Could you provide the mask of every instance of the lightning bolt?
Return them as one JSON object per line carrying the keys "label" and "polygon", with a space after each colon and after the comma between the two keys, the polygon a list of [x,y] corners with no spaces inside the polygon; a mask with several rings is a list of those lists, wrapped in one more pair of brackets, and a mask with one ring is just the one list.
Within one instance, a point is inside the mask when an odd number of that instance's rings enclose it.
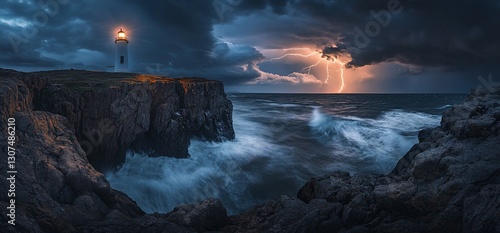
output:
{"label": "lightning bolt", "polygon": [[311,70],[311,69],[315,67],[321,63],[322,59],[320,58],[317,63],[314,64],[303,68],[302,71],[307,70],[307,74],[310,74]]}
{"label": "lightning bolt", "polygon": [[282,49],[282,51],[309,51],[312,49],[308,48],[284,48],[286,49]]}
{"label": "lightning bolt", "polygon": [[[322,53],[317,51],[307,54],[295,53],[287,53],[279,57],[274,58],[263,61],[274,62],[284,59],[287,57],[293,57],[293,56],[306,58],[311,57],[315,55],[319,55],[319,60],[315,63],[311,65],[305,67],[301,69],[302,73],[307,71],[307,74],[310,74],[311,70],[319,65],[322,61],[326,60],[326,64],[325,68],[326,76],[325,81],[324,79],[323,84],[328,84],[329,79],[331,78],[330,69],[330,64],[338,64],[342,67],[337,71],[341,71],[340,72],[341,85],[338,93],[342,93],[344,89],[345,85],[344,74],[344,69],[345,63],[340,61],[337,57],[328,56],[325,60]],[[308,48],[287,48],[281,50],[287,52],[292,51],[312,51]]]}
{"label": "lightning bolt", "polygon": [[342,93],[343,90],[345,86],[344,73],[344,69],[345,63],[341,62],[341,61],[334,57],[333,58],[332,63],[336,63],[341,65],[341,67],[338,71],[342,72],[341,73],[340,75],[341,81],[341,85],[340,89],[338,93]]}
{"label": "lightning bolt", "polygon": [[323,84],[327,84],[329,80],[330,76],[330,70],[329,68],[330,62],[327,62],[326,69],[327,76]]}
{"label": "lightning bolt", "polygon": [[266,61],[275,62],[275,61],[283,59],[286,57],[291,56],[305,57],[304,58],[310,57],[316,54],[316,52],[312,52],[314,53],[306,54],[308,55],[296,53],[288,53],[284,55],[279,57],[266,60],[263,61]]}

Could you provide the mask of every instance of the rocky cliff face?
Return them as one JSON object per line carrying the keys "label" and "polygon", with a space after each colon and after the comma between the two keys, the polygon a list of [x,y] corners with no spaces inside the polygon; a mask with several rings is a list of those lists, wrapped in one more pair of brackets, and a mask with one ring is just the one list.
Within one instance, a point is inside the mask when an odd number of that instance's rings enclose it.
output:
{"label": "rocky cliff face", "polygon": [[51,71],[36,73],[43,77],[48,77],[49,83],[34,94],[33,99],[35,109],[59,114],[67,118],[70,126],[87,155],[89,160],[95,168],[101,171],[115,167],[124,162],[125,152],[129,149],[145,151],[154,157],[159,155],[183,158],[188,156],[188,148],[190,139],[195,138],[211,141],[220,141],[234,139],[234,131],[232,125],[232,104],[226,97],[222,82],[192,78],[179,80],[143,75],[104,73],[84,71]]}
{"label": "rocky cliff face", "polygon": [[[16,150],[14,167],[8,169],[18,171],[14,174],[7,173],[7,156],[2,156],[2,162],[0,168],[0,183],[2,187],[13,188],[15,204],[7,195],[0,195],[0,207],[5,210],[14,203],[16,219],[15,226],[6,222],[11,219],[4,214],[1,215],[2,232],[60,232],[73,229],[74,225],[101,220],[109,214],[118,213],[130,219],[144,214],[133,201],[126,196],[110,188],[103,175],[94,170],[87,160],[84,152],[79,145],[73,132],[67,128],[68,122],[64,117],[45,112],[32,111],[33,92],[43,89],[47,83],[47,79],[38,77],[34,75],[1,70],[0,100],[2,104],[1,113],[1,130],[0,137],[3,154],[7,154],[7,146],[13,146]],[[17,138],[15,145],[7,145],[7,118],[15,118],[15,130]]]}
{"label": "rocky cliff face", "polygon": [[[73,132],[66,127],[68,123],[64,117],[45,112],[33,111],[35,112],[16,112],[13,116],[16,120],[16,128],[18,141],[15,145],[16,151],[15,197],[16,203],[16,226],[8,225],[5,229],[21,232],[61,232],[73,229],[73,226],[77,226],[85,223],[101,221],[111,214],[119,214],[129,218],[134,218],[144,214],[133,201],[123,194],[112,189],[102,174],[94,170],[87,160],[84,152],[78,144]],[[7,178],[12,176],[6,173],[6,166],[2,166],[0,178],[2,187],[9,187]],[[2,195],[0,202],[2,209],[6,210],[10,203],[6,195]],[[6,225],[5,215],[2,215],[2,225]],[[0,140],[6,141],[6,137],[2,134]],[[5,160],[2,164],[8,164]]]}
{"label": "rocky cliff face", "polygon": [[[14,118],[16,131],[14,168],[8,167],[7,156],[3,156],[0,168],[0,186],[14,189],[15,196],[0,195],[0,207],[5,210],[14,204],[15,225],[8,224],[10,217],[3,213],[0,218],[2,232],[82,232],[86,231],[115,232],[193,232],[193,229],[183,227],[169,221],[160,215],[145,215],[135,202],[122,193],[112,189],[102,174],[94,169],[86,157],[92,156],[97,165],[109,162],[115,165],[124,158],[116,158],[136,141],[154,139],[148,146],[136,149],[152,150],[156,154],[182,157],[187,155],[187,148],[190,138],[194,137],[206,140],[219,141],[234,138],[231,115],[232,105],[225,97],[222,83],[200,79],[175,80],[148,76],[137,76],[121,77],[111,73],[109,77],[100,77],[107,73],[75,71],[53,72],[33,74],[0,69],[1,130],[0,135],[2,153],[7,154],[9,145],[5,143],[8,138],[7,123],[9,118]],[[95,81],[80,77],[84,75],[102,79]],[[193,228],[193,223],[180,224]],[[7,170],[17,170],[15,174],[7,173]],[[196,208],[198,213],[206,208]],[[88,156],[84,149],[92,151]],[[219,209],[225,210],[219,202]]]}
{"label": "rocky cliff face", "polygon": [[300,189],[296,198],[285,197],[256,208],[244,214],[232,217],[233,225],[226,227],[227,231],[236,232],[500,232],[500,88],[494,93],[484,92],[472,93],[464,104],[455,106],[444,113],[440,127],[422,131],[419,135],[419,142],[400,160],[393,172],[385,176],[367,175],[353,175],[343,172],[313,178]]}

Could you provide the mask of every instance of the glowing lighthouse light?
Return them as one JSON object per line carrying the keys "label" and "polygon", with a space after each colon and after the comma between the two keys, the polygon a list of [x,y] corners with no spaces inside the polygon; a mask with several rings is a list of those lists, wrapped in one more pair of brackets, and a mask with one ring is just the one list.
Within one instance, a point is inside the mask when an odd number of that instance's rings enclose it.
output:
{"label": "glowing lighthouse light", "polygon": [[126,39],[125,32],[121,31],[123,30],[121,28],[120,31],[118,33],[118,38],[121,39]]}
{"label": "glowing lighthouse light", "polygon": [[115,70],[115,72],[127,72],[129,71],[129,67],[128,60],[129,62],[128,53],[128,48],[127,48],[129,41],[125,33],[121,28],[120,30],[116,39],[115,38],[116,49]]}

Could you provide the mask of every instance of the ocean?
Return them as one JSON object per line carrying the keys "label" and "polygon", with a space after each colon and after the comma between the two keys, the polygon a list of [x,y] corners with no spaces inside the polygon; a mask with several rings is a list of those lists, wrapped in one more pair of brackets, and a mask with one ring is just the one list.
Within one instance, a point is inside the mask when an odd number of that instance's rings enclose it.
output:
{"label": "ocean", "polygon": [[312,177],[324,175],[340,170],[352,173],[388,174],[402,156],[418,141],[417,136],[420,129],[439,126],[442,112],[454,104],[463,102],[466,94],[228,94],[228,98],[233,102],[234,108],[233,116],[236,140],[219,143],[212,143],[193,140],[189,148],[190,158],[184,159],[161,157],[151,158],[144,155],[128,152],[124,165],[117,171],[105,175],[113,188],[125,192],[146,212],[168,213],[177,205],[197,202],[212,197],[220,199],[230,214],[238,214],[254,206],[278,198],[282,195],[295,196],[304,183]]}

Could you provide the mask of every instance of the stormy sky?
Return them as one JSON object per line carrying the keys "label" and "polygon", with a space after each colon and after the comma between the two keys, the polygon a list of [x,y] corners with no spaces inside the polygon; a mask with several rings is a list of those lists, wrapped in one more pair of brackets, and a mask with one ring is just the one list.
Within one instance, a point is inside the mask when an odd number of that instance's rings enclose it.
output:
{"label": "stormy sky", "polygon": [[146,0],[137,1],[133,0],[2,0],[0,7],[0,67],[26,71],[62,69],[81,69],[105,71],[107,66],[114,65],[115,48],[114,39],[118,30],[123,27],[130,40],[129,51],[132,72],[158,74],[174,77],[195,76],[224,81],[227,90],[243,92],[390,92],[395,93],[466,92],[473,88],[485,88],[500,82],[500,0],[435,0],[431,1],[417,0],[195,0],[189,1],[167,0],[160,1]]}

